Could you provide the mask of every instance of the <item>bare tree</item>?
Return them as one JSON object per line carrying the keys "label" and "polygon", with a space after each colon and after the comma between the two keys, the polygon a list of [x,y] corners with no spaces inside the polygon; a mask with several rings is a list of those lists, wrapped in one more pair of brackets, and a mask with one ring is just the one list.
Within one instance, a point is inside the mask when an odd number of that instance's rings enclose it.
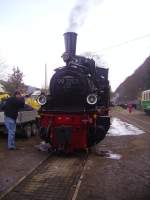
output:
{"label": "bare tree", "polygon": [[27,88],[28,87],[24,84],[23,79],[23,74],[18,67],[14,68],[16,67],[13,68],[13,73],[10,75],[9,76],[7,81],[3,81],[3,83],[2,83],[4,86],[7,92],[10,92],[8,93],[12,94],[17,90],[19,90],[23,92],[26,92]]}

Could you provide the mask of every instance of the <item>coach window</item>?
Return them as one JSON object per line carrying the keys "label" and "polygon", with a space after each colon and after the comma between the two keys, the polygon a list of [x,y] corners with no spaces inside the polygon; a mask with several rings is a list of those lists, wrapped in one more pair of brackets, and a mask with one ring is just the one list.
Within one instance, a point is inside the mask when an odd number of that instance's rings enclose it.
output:
{"label": "coach window", "polygon": [[147,100],[149,100],[149,92],[147,92]]}
{"label": "coach window", "polygon": [[147,91],[145,94],[145,100],[147,100]]}
{"label": "coach window", "polygon": [[146,94],[146,100],[148,100],[148,91]]}
{"label": "coach window", "polygon": [[146,100],[146,93],[144,91],[144,100]]}

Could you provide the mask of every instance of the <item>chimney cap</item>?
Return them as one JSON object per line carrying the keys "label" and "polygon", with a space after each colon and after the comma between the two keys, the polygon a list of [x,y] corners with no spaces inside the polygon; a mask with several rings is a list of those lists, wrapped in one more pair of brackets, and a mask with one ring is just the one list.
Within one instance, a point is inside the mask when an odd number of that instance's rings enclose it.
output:
{"label": "chimney cap", "polygon": [[64,35],[68,34],[72,34],[77,35],[77,33],[76,32],[68,31],[69,32],[65,32]]}

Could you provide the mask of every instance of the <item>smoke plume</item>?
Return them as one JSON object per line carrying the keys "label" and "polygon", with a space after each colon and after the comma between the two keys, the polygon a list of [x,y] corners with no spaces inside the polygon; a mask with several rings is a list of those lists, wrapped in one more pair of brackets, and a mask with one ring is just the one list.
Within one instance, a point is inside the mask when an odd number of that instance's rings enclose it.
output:
{"label": "smoke plume", "polygon": [[71,31],[75,32],[82,26],[83,26],[88,15],[90,10],[93,6],[95,6],[101,2],[103,0],[78,0],[75,6],[72,8],[69,19],[69,25],[67,29],[67,31]]}
{"label": "smoke plume", "polygon": [[83,56],[87,58],[93,59],[95,62],[96,66],[106,68],[108,67],[108,65],[105,60],[104,61],[103,55],[99,55],[98,53],[94,52],[85,52],[80,55]]}

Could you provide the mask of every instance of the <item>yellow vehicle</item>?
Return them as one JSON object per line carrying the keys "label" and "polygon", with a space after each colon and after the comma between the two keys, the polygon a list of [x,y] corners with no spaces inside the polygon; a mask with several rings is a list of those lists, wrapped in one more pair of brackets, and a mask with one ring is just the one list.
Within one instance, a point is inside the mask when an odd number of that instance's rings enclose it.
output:
{"label": "yellow vehicle", "polygon": [[35,91],[30,95],[32,96],[27,97],[25,101],[25,103],[29,105],[36,110],[39,110],[41,106],[38,102],[37,100],[40,95],[41,95],[41,91],[39,90]]}
{"label": "yellow vehicle", "polygon": [[27,97],[29,98],[26,98],[25,102],[26,104],[31,106],[33,109],[38,110],[39,110],[41,106],[37,101],[37,100],[31,97]]}
{"label": "yellow vehicle", "polygon": [[0,93],[0,101],[7,99],[7,98],[11,96],[7,93]]}

